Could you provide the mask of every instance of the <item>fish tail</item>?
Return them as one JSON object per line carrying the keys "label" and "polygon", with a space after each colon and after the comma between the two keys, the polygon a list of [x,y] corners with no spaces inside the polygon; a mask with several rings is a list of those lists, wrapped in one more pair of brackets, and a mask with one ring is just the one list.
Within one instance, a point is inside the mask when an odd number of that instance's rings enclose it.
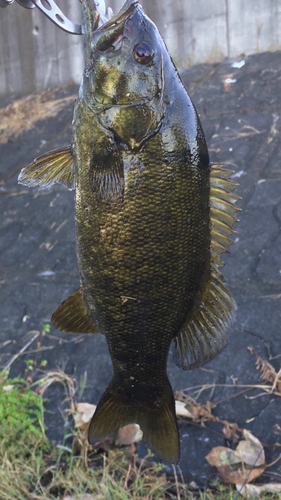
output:
{"label": "fish tail", "polygon": [[110,435],[115,436],[120,428],[133,423],[139,424],[143,432],[144,438],[149,447],[162,459],[169,463],[178,463],[180,458],[179,453],[179,435],[176,421],[174,396],[170,385],[167,379],[163,396],[152,403],[144,403],[124,404],[120,395],[115,392],[111,382],[101,399],[98,405],[89,427],[88,437],[90,445],[105,437]]}

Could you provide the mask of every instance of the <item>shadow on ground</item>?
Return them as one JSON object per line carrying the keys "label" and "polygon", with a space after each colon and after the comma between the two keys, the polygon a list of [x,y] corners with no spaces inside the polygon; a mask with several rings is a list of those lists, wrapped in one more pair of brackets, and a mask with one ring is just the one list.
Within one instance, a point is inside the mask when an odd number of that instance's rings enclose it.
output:
{"label": "shadow on ground", "polygon": [[[245,65],[239,68],[232,67],[233,60],[226,60],[218,65],[199,65],[182,71],[182,78],[191,95],[202,120],[212,161],[225,163],[235,171],[233,178],[241,184],[236,193],[242,196],[240,223],[232,257],[225,257],[226,266],[224,274],[238,303],[238,320],[227,349],[208,366],[190,373],[181,372],[169,358],[168,373],[175,391],[188,388],[191,395],[195,395],[194,387],[213,386],[202,391],[199,400],[219,403],[214,412],[219,417],[251,430],[265,446],[267,464],[280,454],[281,438],[281,409],[280,398],[258,391],[241,394],[242,389],[234,386],[260,383],[259,373],[255,370],[255,359],[246,347],[252,345],[263,358],[269,360],[278,372],[281,365],[281,157],[280,137],[281,119],[281,52],[260,54],[245,58]],[[29,190],[17,184],[18,172],[37,156],[47,151],[70,143],[73,105],[78,88],[70,86],[47,93],[40,97],[14,102],[0,101],[0,142],[1,156],[0,209],[2,214],[0,224],[1,344],[1,368],[26,344],[30,330],[41,330],[43,324],[50,323],[51,315],[60,303],[79,286],[75,247],[74,212],[74,194],[61,187],[48,191]],[[60,367],[79,379],[87,370],[88,383],[83,396],[84,401],[97,403],[110,379],[112,370],[104,336],[68,336],[51,328],[50,335],[45,336],[42,351],[35,353],[36,343],[32,344],[22,358],[12,368],[12,376],[23,375],[26,359],[48,360],[47,369]],[[215,472],[204,459],[213,446],[225,445],[226,441],[219,427],[210,423],[203,429],[188,423],[181,425],[181,468],[186,479],[204,482],[214,477]],[[48,433],[51,440],[62,441],[63,421],[59,409],[64,396],[61,387],[55,385],[49,393]],[[281,480],[281,466],[280,462],[267,471],[275,481]],[[140,444],[139,452],[145,453],[144,445]]]}

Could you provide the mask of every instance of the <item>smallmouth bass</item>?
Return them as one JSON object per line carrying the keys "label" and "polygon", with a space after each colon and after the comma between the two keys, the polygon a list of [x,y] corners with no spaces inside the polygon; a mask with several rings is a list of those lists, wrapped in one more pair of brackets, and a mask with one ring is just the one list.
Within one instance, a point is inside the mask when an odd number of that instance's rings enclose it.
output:
{"label": "smallmouth bass", "polygon": [[85,35],[85,70],[74,112],[73,141],[70,146],[42,155],[20,173],[19,182],[28,186],[38,186],[42,189],[50,188],[54,183],[62,183],[70,189],[75,189],[77,249],[81,285],[53,314],[52,320],[55,327],[69,333],[103,333],[106,338],[113,366],[113,377],[99,404],[89,427],[89,443],[115,433],[127,424],[138,423],[143,431],[146,442],[164,461],[177,463],[179,459],[179,442],[173,393],[166,373],[167,357],[172,341],[176,365],[185,370],[200,367],[215,357],[225,346],[235,318],[236,304],[218,269],[223,265],[219,257],[231,243],[237,208],[233,204],[240,198],[231,192],[236,184],[227,179],[232,172],[210,164],[207,146],[199,118],[155,25],[146,15],[137,1],[128,0],[118,14],[103,24],[93,0],[82,0],[83,19]]}

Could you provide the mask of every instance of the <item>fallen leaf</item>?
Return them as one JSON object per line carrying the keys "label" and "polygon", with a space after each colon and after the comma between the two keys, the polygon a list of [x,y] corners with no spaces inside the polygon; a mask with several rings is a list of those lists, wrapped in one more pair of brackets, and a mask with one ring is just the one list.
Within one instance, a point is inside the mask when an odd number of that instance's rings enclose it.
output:
{"label": "fallen leaf", "polygon": [[[196,401],[187,394],[182,391],[175,391],[176,408],[176,412],[177,416],[183,416],[181,417],[191,418],[193,422],[199,423],[202,426],[204,426],[206,422],[213,421],[223,424],[224,428],[224,432],[227,438],[237,442],[239,437],[237,433],[238,432],[242,433],[242,429],[238,427],[237,423],[231,423],[227,421],[221,419],[212,414],[212,411],[217,405],[209,401],[208,400],[205,404],[201,404]],[[182,412],[186,412],[185,414]]]}
{"label": "fallen leaf", "polygon": [[241,464],[241,468],[238,468],[238,470],[231,470],[228,466],[224,466],[220,472],[221,478],[224,483],[229,483],[237,485],[238,484],[242,484],[246,480],[247,484],[253,481],[261,475],[262,475],[265,469],[265,465],[251,470],[244,468],[243,464]]}
{"label": "fallen leaf", "polygon": [[142,440],[143,434],[138,424],[131,424],[119,429],[115,442],[116,446],[130,445],[134,443],[136,443]]}
{"label": "fallen leaf", "polygon": [[184,417],[193,419],[192,418],[192,414],[186,407],[185,403],[181,401],[176,400],[175,402],[176,414],[177,417]]}
{"label": "fallen leaf", "polygon": [[213,448],[209,454],[205,457],[209,464],[218,468],[222,466],[230,466],[232,465],[241,463],[241,460],[239,459],[235,456],[235,452],[229,448],[221,446],[220,446]]}
{"label": "fallen leaf", "polygon": [[259,440],[248,430],[244,430],[243,433],[244,440],[239,443],[236,449],[235,454],[238,459],[248,465],[258,467],[265,464],[265,456],[263,447]]}
{"label": "fallen leaf", "polygon": [[205,457],[209,464],[216,467],[224,483],[241,484],[247,479],[247,483],[252,481],[258,477],[264,472],[265,468],[265,464],[259,467],[255,467],[251,470],[247,464],[241,461],[241,458],[237,456],[236,450],[232,450],[229,448],[221,446],[212,449],[210,453]]}
{"label": "fallen leaf", "polygon": [[233,74],[228,74],[230,75],[225,75],[223,79],[222,78],[222,82],[224,86],[224,91],[227,92],[230,90],[231,86],[231,84],[236,83],[237,80],[233,78]]}
{"label": "fallen leaf", "polygon": [[94,414],[97,406],[86,403],[77,403],[76,406],[77,413],[74,415],[75,427],[80,429],[84,431],[87,430],[88,427],[92,417]]}
{"label": "fallen leaf", "polygon": [[195,481],[193,481],[187,485],[189,486],[187,487],[191,488],[195,490],[199,490],[200,488]]}
{"label": "fallen leaf", "polygon": [[203,404],[198,403],[192,398],[188,395],[181,391],[175,391],[175,397],[176,401],[183,402],[187,411],[188,411],[191,417],[194,422],[198,422],[202,425],[208,421],[220,421],[212,413],[212,409],[216,407],[216,405],[209,401],[207,403]]}
{"label": "fallen leaf", "polygon": [[226,423],[224,427],[223,428],[223,433],[227,439],[233,441],[234,443],[238,441],[239,437],[239,436],[237,433],[238,430],[239,432],[239,428],[237,424],[236,423],[232,424]]}
{"label": "fallen leaf", "polygon": [[248,484],[244,485],[243,489],[241,491],[241,485],[236,485],[237,490],[239,491],[242,497],[247,498],[255,498],[260,499],[262,493],[280,493],[281,491],[281,484],[279,483],[269,483],[271,484],[266,484],[258,486],[259,485],[254,485]]}

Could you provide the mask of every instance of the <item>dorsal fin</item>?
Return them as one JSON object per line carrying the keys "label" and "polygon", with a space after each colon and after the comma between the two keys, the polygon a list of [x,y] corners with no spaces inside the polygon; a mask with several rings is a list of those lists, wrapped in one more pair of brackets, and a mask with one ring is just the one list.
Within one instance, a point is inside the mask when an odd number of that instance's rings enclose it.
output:
{"label": "dorsal fin", "polygon": [[52,316],[52,322],[55,327],[56,328],[67,333],[100,333],[89,314],[83,298],[82,287],[80,286],[75,292],[62,302],[61,306],[56,310]]}
{"label": "dorsal fin", "polygon": [[233,172],[222,168],[218,165],[212,165],[210,176],[210,198],[211,232],[210,264],[202,283],[201,290],[197,299],[180,332],[174,339],[174,355],[177,365],[184,370],[188,370],[202,366],[210,361],[226,346],[230,332],[235,320],[237,306],[233,297],[226,287],[224,278],[218,270],[223,264],[219,257],[223,252],[228,252],[227,248],[234,242],[228,237],[237,232],[231,228],[237,220],[234,215],[239,209],[233,204],[241,198],[230,192],[237,184],[227,179]]}
{"label": "dorsal fin", "polygon": [[71,190],[75,188],[74,168],[73,163],[73,158],[71,146],[67,146],[47,153],[37,158],[28,166],[21,171],[18,180],[20,184],[23,184],[29,187],[39,187],[39,189],[48,189],[56,183],[59,183],[64,185]]}

